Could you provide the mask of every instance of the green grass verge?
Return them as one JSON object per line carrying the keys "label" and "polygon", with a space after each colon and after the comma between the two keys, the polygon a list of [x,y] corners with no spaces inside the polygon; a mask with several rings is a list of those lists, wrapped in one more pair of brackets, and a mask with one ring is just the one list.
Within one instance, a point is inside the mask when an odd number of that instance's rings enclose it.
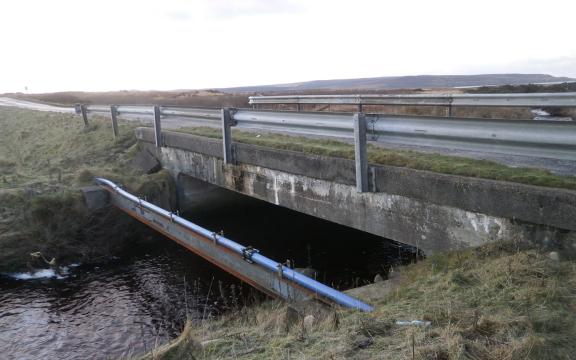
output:
{"label": "green grass verge", "polygon": [[135,151],[136,143],[133,132],[136,125],[125,123],[120,123],[120,135],[117,139],[113,138],[109,122],[104,119],[91,119],[90,128],[84,128],[83,122],[74,115],[38,112],[12,109],[0,109],[0,189],[29,186],[40,183],[49,183],[65,185],[72,185],[81,178],[82,172],[88,171],[130,175],[125,164],[131,157],[131,152]]}
{"label": "green grass verge", "polygon": [[[80,117],[71,115],[2,108],[0,112],[0,272],[21,271],[33,260],[29,253],[40,251],[47,256],[56,258],[59,263],[76,262],[88,262],[116,251],[131,235],[129,222],[123,218],[107,219],[103,216],[95,216],[85,209],[78,187],[92,183],[95,176],[103,176],[125,185],[132,191],[137,193],[141,191],[151,199],[162,191],[155,188],[155,184],[170,184],[170,177],[162,173],[144,176],[131,168],[130,163],[137,147],[134,131],[136,124],[122,122],[119,127],[120,136],[114,140],[109,119],[90,118],[90,127],[86,129]],[[42,267],[46,264],[33,264]]]}
{"label": "green grass verge", "polygon": [[[369,145],[368,150],[369,163],[387,165],[461,176],[513,182],[539,186],[562,188],[576,190],[576,177],[556,175],[546,170],[531,168],[515,168],[489,161],[470,159],[462,157],[440,155],[401,150],[392,150]],[[350,144],[334,140],[313,139],[304,137],[265,133],[253,133],[234,130],[233,137],[236,142],[325,156],[354,159],[354,147]],[[213,138],[221,138],[221,133],[219,129],[203,127],[179,129],[178,131]]]}

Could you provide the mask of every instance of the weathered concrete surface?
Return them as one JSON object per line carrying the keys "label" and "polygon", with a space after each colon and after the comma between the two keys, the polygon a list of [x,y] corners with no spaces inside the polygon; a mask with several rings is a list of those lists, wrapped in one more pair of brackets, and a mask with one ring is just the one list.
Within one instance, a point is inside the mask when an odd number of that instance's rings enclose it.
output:
{"label": "weathered concrete surface", "polygon": [[97,210],[101,209],[110,205],[109,193],[101,188],[100,186],[86,186],[81,189],[82,194],[84,199],[84,203],[89,210]]}
{"label": "weathered concrete surface", "polygon": [[139,151],[132,160],[131,165],[146,174],[150,174],[159,171],[162,167],[162,166],[156,157],[155,157],[147,151]]}
{"label": "weathered concrete surface", "polygon": [[137,129],[137,136],[144,148],[157,156],[160,161],[175,177],[188,176],[308,214],[418,247],[427,252],[432,252],[478,245],[487,242],[514,238],[525,239],[549,245],[559,245],[569,250],[576,250],[576,192],[446,175],[389,166],[370,166],[372,193],[357,193],[355,188],[354,165],[352,161],[277,150],[242,144],[233,144],[238,165],[223,164],[221,142],[192,135],[166,132],[164,136],[166,147],[156,148],[152,145],[153,135],[151,129]]}

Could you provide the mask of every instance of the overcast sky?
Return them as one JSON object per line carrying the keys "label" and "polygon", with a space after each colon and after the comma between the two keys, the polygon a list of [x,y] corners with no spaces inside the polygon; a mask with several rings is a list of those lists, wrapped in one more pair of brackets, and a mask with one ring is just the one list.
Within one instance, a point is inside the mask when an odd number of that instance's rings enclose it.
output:
{"label": "overcast sky", "polygon": [[28,90],[32,92],[75,90],[161,89],[187,89],[269,84],[324,79],[427,74],[538,73],[576,77],[575,0],[520,1],[510,0],[413,0],[391,1],[379,0],[157,0],[0,0],[0,92]]}

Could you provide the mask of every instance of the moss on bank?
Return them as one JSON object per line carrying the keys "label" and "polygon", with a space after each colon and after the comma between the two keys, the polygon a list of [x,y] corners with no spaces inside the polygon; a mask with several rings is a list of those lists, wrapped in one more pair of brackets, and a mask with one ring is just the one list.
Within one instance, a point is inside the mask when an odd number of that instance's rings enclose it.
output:
{"label": "moss on bank", "polygon": [[[446,174],[514,182],[539,186],[562,188],[576,190],[576,177],[556,175],[546,170],[531,168],[515,168],[489,161],[471,159],[462,157],[433,154],[404,150],[387,149],[370,145],[368,145],[368,155],[370,163],[423,170]],[[335,140],[312,139],[305,137],[266,133],[261,134],[234,130],[234,141],[249,144],[325,156],[354,159],[354,147],[350,144]],[[178,129],[186,133],[213,138],[221,138],[221,130],[205,127]]]}
{"label": "moss on bank", "polygon": [[[490,244],[479,248],[434,256],[400,270],[400,277],[392,288],[379,284],[381,295],[373,304],[376,310],[371,314],[339,309],[323,320],[316,319],[309,327],[301,317],[292,327],[285,326],[286,306],[279,303],[271,302],[234,312],[216,320],[203,322],[187,327],[185,336],[172,344],[169,352],[157,352],[153,358],[158,360],[179,359],[413,359],[572,359],[576,349],[576,344],[573,340],[576,333],[576,263],[572,261],[557,261],[538,251],[511,242]],[[431,326],[398,326],[396,320],[430,320]],[[182,354],[176,358],[170,354]]]}
{"label": "moss on bank", "polygon": [[158,186],[170,186],[172,180],[164,173],[144,177],[129,165],[137,146],[133,131],[135,124],[120,122],[120,137],[114,140],[109,120],[96,118],[91,119],[89,128],[85,129],[81,118],[72,115],[1,108],[0,113],[0,272],[20,271],[31,265],[46,267],[43,263],[30,257],[30,253],[40,251],[50,258],[55,257],[59,263],[92,261],[114,252],[131,235],[128,217],[115,217],[115,210],[92,214],[84,208],[79,187],[91,183],[95,175],[104,176],[128,186],[134,192],[154,193],[155,189],[149,182],[153,182]]}

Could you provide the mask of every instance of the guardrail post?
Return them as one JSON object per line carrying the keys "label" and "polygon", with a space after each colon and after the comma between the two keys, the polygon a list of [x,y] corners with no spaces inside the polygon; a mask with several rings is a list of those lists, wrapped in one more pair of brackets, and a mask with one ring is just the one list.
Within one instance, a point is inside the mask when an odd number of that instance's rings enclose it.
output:
{"label": "guardrail post", "polygon": [[81,104],[80,106],[80,110],[84,123],[85,127],[88,127],[89,125],[87,111],[86,105],[85,104]]}
{"label": "guardrail post", "polygon": [[154,125],[155,139],[155,143],[156,147],[162,147],[163,145],[162,137],[161,124],[161,116],[160,107],[158,106],[154,106],[153,111],[154,109]]}
{"label": "guardrail post", "polygon": [[111,118],[113,134],[114,138],[117,138],[118,136],[118,131],[117,114],[118,116],[117,106],[115,105],[111,105],[110,108]]}
{"label": "guardrail post", "polygon": [[354,133],[355,155],[355,163],[356,185],[358,192],[368,192],[368,169],[367,152],[366,129],[366,119],[364,113],[356,113],[353,117]]}
{"label": "guardrail post", "polygon": [[454,100],[454,97],[452,96],[451,95],[448,99],[448,104],[446,108],[446,117],[452,117],[452,104]]}
{"label": "guardrail post", "polygon": [[234,162],[233,154],[232,149],[232,142],[231,127],[233,124],[233,120],[231,114],[230,108],[223,108],[221,113],[222,129],[223,154],[224,164],[233,164]]}

